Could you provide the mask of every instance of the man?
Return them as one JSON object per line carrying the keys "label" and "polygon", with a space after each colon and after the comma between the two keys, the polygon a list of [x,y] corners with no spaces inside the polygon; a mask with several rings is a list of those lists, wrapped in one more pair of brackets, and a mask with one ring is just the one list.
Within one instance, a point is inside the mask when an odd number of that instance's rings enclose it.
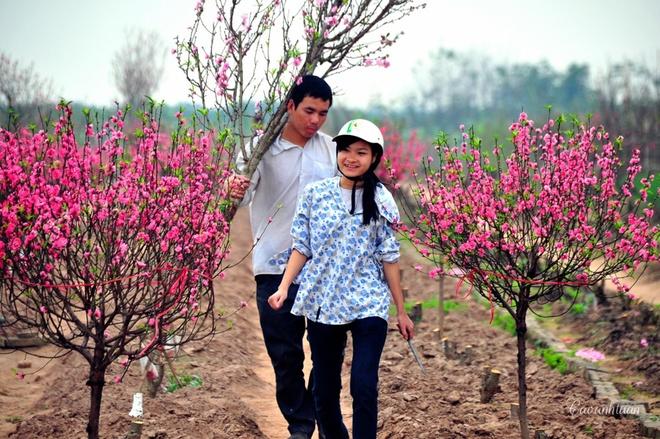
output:
{"label": "man", "polygon": [[[332,102],[332,90],[324,80],[308,74],[292,89],[287,106],[288,119],[280,135],[265,153],[246,189],[248,181],[246,177],[238,177],[231,194],[237,198],[244,197],[241,206],[249,203],[253,237],[255,244],[252,260],[257,289],[257,303],[265,344],[275,372],[276,380],[276,397],[280,410],[287,421],[291,439],[310,439],[316,426],[311,385],[306,387],[303,370],[304,355],[302,343],[305,330],[305,317],[292,315],[290,311],[299,286],[293,283],[283,307],[275,312],[268,304],[268,297],[278,289],[287,261],[275,261],[274,257],[290,249],[292,244],[290,230],[299,195],[307,184],[336,174],[335,146],[330,136],[319,132],[325,121]],[[245,166],[245,160],[239,160],[239,169]]]}

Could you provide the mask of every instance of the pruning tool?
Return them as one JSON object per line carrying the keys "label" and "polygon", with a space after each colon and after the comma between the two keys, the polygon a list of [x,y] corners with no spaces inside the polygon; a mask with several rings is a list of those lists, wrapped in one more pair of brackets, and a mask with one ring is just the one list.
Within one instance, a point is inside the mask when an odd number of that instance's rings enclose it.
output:
{"label": "pruning tool", "polygon": [[425,373],[425,369],[413,344],[411,339],[408,339],[407,341],[410,350],[422,373]]}

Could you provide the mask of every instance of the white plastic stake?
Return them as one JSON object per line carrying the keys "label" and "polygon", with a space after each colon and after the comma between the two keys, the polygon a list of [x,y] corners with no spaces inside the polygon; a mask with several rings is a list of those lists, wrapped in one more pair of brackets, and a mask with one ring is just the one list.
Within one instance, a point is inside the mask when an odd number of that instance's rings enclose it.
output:
{"label": "white plastic stake", "polygon": [[143,394],[141,393],[135,393],[133,396],[133,401],[132,408],[129,414],[129,416],[139,418],[143,416]]}

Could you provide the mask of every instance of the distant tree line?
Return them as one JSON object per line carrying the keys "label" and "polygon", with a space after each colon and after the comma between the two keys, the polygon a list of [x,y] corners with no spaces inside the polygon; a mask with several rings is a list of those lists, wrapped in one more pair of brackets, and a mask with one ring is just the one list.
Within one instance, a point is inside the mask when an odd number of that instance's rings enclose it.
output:
{"label": "distant tree line", "polygon": [[545,107],[551,104],[555,110],[582,113],[595,110],[596,96],[590,84],[590,70],[586,64],[571,64],[564,72],[556,70],[548,62],[504,64],[496,63],[486,56],[463,53],[441,49],[431,55],[425,63],[419,65],[415,70],[416,89],[406,99],[402,114],[407,116],[409,123],[421,127],[443,125],[448,129],[456,127],[460,124],[493,119],[515,120],[522,110],[532,115],[545,114]]}
{"label": "distant tree line", "polygon": [[[49,123],[53,115],[53,110],[58,98],[53,92],[51,80],[41,76],[35,69],[33,65],[25,66],[5,53],[0,52],[0,127],[8,127],[12,129],[33,124],[37,128],[42,128],[43,124]],[[163,61],[165,54],[164,44],[155,32],[149,32],[142,30],[131,30],[126,33],[124,45],[115,53],[112,61],[114,81],[120,96],[117,102],[123,105],[129,104],[139,109],[144,101],[157,90],[163,71]]]}

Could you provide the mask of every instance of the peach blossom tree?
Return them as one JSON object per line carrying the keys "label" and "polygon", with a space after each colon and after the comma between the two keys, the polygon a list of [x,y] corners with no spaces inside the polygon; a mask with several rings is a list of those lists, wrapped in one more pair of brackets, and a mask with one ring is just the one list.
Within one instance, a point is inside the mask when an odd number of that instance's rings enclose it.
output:
{"label": "peach blossom tree", "polygon": [[529,438],[526,397],[526,318],[531,306],[538,300],[551,301],[561,297],[565,286],[594,285],[609,276],[624,294],[629,288],[616,276],[622,272],[632,272],[647,262],[658,260],[658,228],[650,223],[654,207],[646,201],[653,176],[641,178],[641,191],[636,195],[635,184],[641,173],[639,150],[633,150],[628,163],[622,163],[618,156],[624,146],[622,137],[612,139],[603,127],[594,127],[575,119],[567,123],[565,116],[549,120],[539,127],[523,113],[510,127],[512,152],[505,158],[502,146],[497,145],[489,152],[474,132],[462,130],[461,144],[451,145],[445,133],[437,138],[435,157],[428,157],[424,162],[424,174],[418,176],[415,192],[418,203],[412,226],[402,226],[402,231],[423,255],[436,265],[432,275],[442,275],[449,266],[460,268],[473,289],[491,302],[491,317],[495,304],[505,310],[515,319],[518,352],[517,361],[521,437]]}
{"label": "peach blossom tree", "polygon": [[187,126],[181,116],[168,144],[162,144],[154,106],[140,113],[142,125],[129,134],[124,126],[125,114],[121,110],[98,127],[89,121],[78,141],[74,132],[71,107],[62,102],[58,107],[60,117],[51,132],[22,130],[16,133],[0,129],[0,283],[4,292],[0,300],[0,313],[36,329],[44,339],[63,350],[82,354],[89,366],[90,407],[87,428],[88,438],[98,438],[102,396],[107,370],[114,361],[127,368],[130,363],[155,351],[201,339],[214,332],[216,318],[213,279],[222,274],[222,263],[228,251],[229,222],[224,217],[229,206],[225,194],[229,155],[214,132],[196,131]]}

